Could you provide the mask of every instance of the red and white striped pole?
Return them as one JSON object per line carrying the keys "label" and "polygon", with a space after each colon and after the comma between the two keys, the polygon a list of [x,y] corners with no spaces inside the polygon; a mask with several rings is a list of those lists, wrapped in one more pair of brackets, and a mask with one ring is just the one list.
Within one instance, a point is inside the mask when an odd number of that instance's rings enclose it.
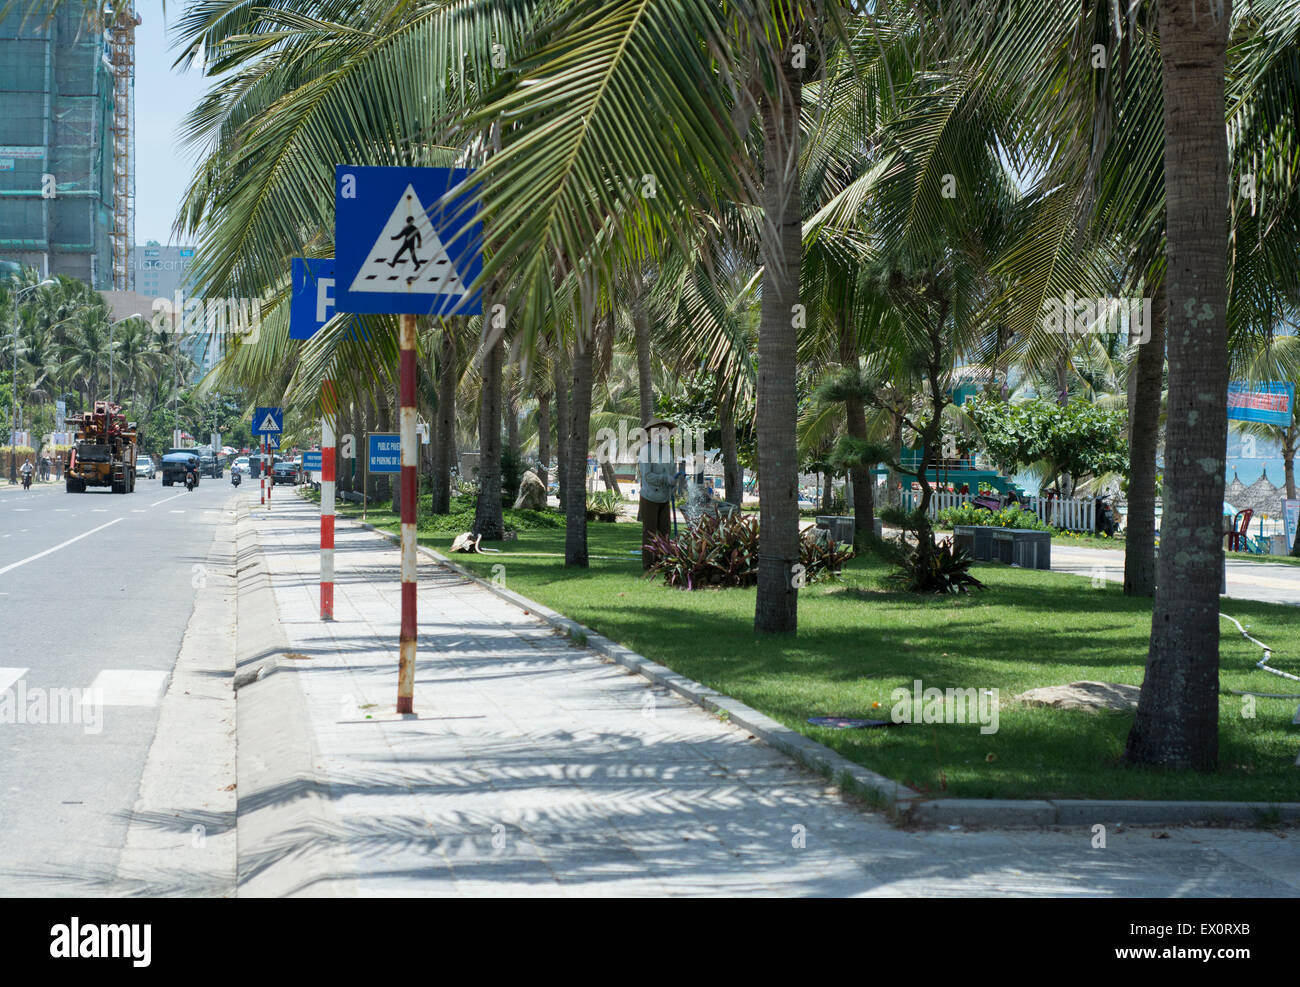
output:
{"label": "red and white striped pole", "polygon": [[266,506],[269,511],[270,503],[274,484],[273,463],[273,455],[271,447],[271,439],[268,434],[264,439],[266,450],[266,463],[271,464],[268,468],[269,472],[266,487]]}
{"label": "red and white striped pole", "polygon": [[401,617],[399,647],[399,684],[396,710],[398,714],[413,714],[414,675],[417,645],[417,555],[416,526],[418,489],[416,468],[418,451],[416,431],[416,316],[404,313],[401,317],[399,377],[400,431],[401,571]]}
{"label": "red and white striped pole", "polygon": [[322,382],[321,458],[320,601],[320,619],[333,621],[334,585],[335,501],[335,411],[337,406],[333,379],[327,379]]}
{"label": "red and white striped pole", "polygon": [[[260,505],[266,506],[266,467],[265,460],[263,457],[259,467],[260,487]],[[265,440],[264,436],[262,443],[259,444],[259,447],[264,454]]]}

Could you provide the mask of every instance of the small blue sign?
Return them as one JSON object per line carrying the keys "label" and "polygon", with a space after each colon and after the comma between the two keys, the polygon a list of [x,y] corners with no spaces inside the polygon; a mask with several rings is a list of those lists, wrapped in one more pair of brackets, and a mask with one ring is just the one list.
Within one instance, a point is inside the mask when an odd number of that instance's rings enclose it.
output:
{"label": "small blue sign", "polygon": [[483,230],[474,201],[473,172],[463,169],[336,165],[335,212],[336,275],[335,298],[338,310],[356,313],[463,315],[482,313],[481,292],[466,290],[481,276]]}
{"label": "small blue sign", "polygon": [[401,473],[401,450],[400,433],[368,433],[368,471],[372,473]]}
{"label": "small blue sign", "polygon": [[278,450],[280,447],[280,437],[276,435],[257,436],[256,444],[259,451],[264,447],[268,447],[273,450]]}
{"label": "small blue sign", "polygon": [[320,472],[322,469],[322,453],[319,451],[305,451],[302,455],[302,469],[309,472]]}
{"label": "small blue sign", "polygon": [[256,407],[253,415],[251,432],[254,436],[269,435],[280,435],[283,431],[283,407]]}

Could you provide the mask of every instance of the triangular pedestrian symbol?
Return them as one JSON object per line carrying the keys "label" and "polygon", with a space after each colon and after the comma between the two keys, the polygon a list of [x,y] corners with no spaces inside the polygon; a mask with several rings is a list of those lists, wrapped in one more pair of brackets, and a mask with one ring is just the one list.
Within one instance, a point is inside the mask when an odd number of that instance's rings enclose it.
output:
{"label": "triangular pedestrian symbol", "polygon": [[278,432],[281,431],[274,417],[269,412],[258,430],[264,432]]}
{"label": "triangular pedestrian symbol", "polygon": [[465,295],[465,289],[445,248],[430,222],[426,210],[409,182],[348,289],[353,292]]}

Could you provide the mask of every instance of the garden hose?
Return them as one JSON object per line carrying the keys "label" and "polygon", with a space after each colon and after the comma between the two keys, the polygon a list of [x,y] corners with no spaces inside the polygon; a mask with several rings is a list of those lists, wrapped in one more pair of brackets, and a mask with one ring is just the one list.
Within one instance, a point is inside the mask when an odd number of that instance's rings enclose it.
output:
{"label": "garden hose", "polygon": [[[1255,664],[1257,668],[1290,680],[1300,682],[1299,676],[1273,668],[1267,664],[1272,652],[1269,647],[1249,634],[1239,621],[1229,615],[1220,612],[1220,616],[1232,622],[1244,638],[1260,647],[1264,653],[1262,658]],[[1300,698],[1300,694],[1286,695],[1277,695],[1231,690],[1232,694],[1245,695],[1251,695],[1269,698]]]}

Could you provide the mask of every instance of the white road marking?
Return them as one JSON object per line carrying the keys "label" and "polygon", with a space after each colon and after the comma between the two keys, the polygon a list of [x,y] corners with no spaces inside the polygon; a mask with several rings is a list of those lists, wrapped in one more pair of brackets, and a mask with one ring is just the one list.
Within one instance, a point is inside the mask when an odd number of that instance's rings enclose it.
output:
{"label": "white road marking", "polygon": [[90,512],[96,512],[98,513],[107,512],[107,509],[96,509],[92,508]]}
{"label": "white road marking", "polygon": [[58,508],[60,509],[54,509],[56,513],[57,512],[66,512],[70,509],[62,508]]}
{"label": "white road marking", "polygon": [[63,542],[53,547],[22,560],[10,564],[0,569],[1,576],[16,568],[41,558],[114,524],[118,523],[124,519],[119,517],[115,519]]}
{"label": "white road marking", "polygon": [[14,508],[14,512],[29,512],[33,509],[23,508]]}
{"label": "white road marking", "polygon": [[185,491],[164,498],[149,505],[151,507],[155,507],[168,501],[184,495]]}
{"label": "white road marking", "polygon": [[185,513],[185,509],[174,509],[168,512],[174,514],[181,514]]}
{"label": "white road marking", "polygon": [[134,513],[142,513],[146,510],[144,509],[132,509],[133,514]]}
{"label": "white road marking", "polygon": [[166,685],[168,673],[164,671],[124,670],[104,670],[97,674],[89,689],[83,692],[83,705],[95,702],[107,706],[156,706],[160,701]]}
{"label": "white road marking", "polygon": [[27,673],[28,668],[20,668],[0,667],[0,692],[7,690]]}

